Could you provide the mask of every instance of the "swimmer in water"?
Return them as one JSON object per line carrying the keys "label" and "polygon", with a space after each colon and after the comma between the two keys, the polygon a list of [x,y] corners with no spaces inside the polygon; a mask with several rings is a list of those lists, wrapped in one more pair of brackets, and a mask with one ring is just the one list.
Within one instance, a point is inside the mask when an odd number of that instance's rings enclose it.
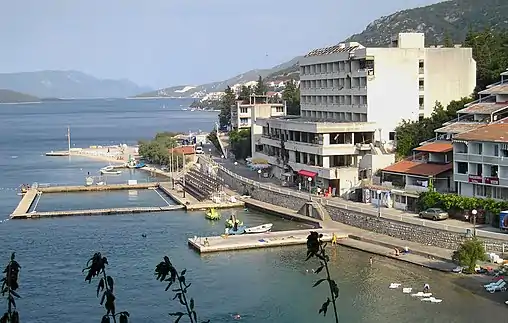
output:
{"label": "swimmer in water", "polygon": [[374,264],[373,263],[373,258],[371,257],[370,256],[369,261],[370,265]]}
{"label": "swimmer in water", "polygon": [[430,285],[426,283],[425,282],[423,289],[423,291],[424,293],[428,293],[430,290]]}
{"label": "swimmer in water", "polygon": [[238,314],[234,315],[233,314],[233,318],[236,320],[242,319],[240,318],[242,317]]}

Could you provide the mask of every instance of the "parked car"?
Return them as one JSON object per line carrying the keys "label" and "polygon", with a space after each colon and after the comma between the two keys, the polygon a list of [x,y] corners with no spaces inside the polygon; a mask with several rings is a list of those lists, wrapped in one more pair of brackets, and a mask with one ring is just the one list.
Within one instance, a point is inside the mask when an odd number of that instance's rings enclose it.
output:
{"label": "parked car", "polygon": [[202,147],[200,146],[196,147],[196,151],[195,149],[196,154],[204,154],[204,151]]}
{"label": "parked car", "polygon": [[441,209],[437,208],[430,208],[426,210],[419,213],[419,217],[421,218],[430,219],[435,221],[448,219],[449,217],[448,213]]}

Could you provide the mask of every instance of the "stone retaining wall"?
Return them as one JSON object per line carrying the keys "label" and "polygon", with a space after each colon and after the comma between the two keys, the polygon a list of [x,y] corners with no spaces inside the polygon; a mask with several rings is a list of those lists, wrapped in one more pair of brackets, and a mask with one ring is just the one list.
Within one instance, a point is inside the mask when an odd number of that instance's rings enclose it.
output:
{"label": "stone retaining wall", "polygon": [[229,186],[229,188],[241,194],[249,195],[253,198],[260,201],[287,208],[292,210],[299,211],[302,207],[308,200],[303,199],[296,197],[267,190],[257,186],[246,183],[234,178],[220,169],[218,172],[219,177],[223,178],[225,184]]}
{"label": "stone retaining wall", "polygon": [[[465,234],[435,229],[418,225],[390,220],[352,211],[329,205],[323,205],[323,207],[329,214],[332,220],[351,226],[408,241],[454,250],[466,239]],[[223,171],[219,170],[218,175],[224,179],[224,183],[232,189],[240,194],[247,194],[260,201],[298,211],[309,200],[276,192],[254,185],[244,182],[231,176]],[[506,241],[482,238],[481,240],[486,244],[488,252],[494,252],[499,253],[503,252],[503,245]]]}

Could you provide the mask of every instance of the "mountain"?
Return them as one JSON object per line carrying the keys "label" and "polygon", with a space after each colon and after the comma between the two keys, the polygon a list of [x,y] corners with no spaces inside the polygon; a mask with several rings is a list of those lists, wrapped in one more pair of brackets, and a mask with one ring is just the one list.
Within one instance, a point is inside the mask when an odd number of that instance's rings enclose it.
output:
{"label": "mountain", "polygon": [[210,83],[197,86],[187,85],[183,85],[170,87],[137,95],[138,98],[147,97],[152,97],[199,98],[211,92],[222,92],[227,86],[231,86],[257,80],[260,76],[265,78],[289,69],[298,64],[300,57],[296,57],[292,60],[269,69],[255,69],[239,75],[224,81]]}
{"label": "mountain", "polygon": [[[497,30],[508,30],[508,0],[450,0],[427,6],[400,11],[380,18],[370,23],[361,33],[350,36],[344,41],[356,41],[365,46],[379,47],[388,45],[391,37],[401,32],[420,32],[425,33],[427,45],[442,44],[447,36],[455,43],[462,43],[469,30],[480,31],[491,28]],[[179,92],[174,90],[182,90],[184,86],[173,87],[144,94],[144,96],[179,96],[198,97],[207,92],[222,91],[228,85],[257,80],[259,75],[270,80],[290,77],[295,79],[299,79],[299,70],[298,61],[301,57],[296,57],[290,61],[267,70],[253,70],[222,82],[212,83],[194,87],[187,91]]]}
{"label": "mountain", "polygon": [[22,103],[35,102],[39,102],[42,101],[38,98],[34,96],[10,90],[4,89],[0,89],[0,103]]}
{"label": "mountain", "polygon": [[49,97],[54,98],[125,98],[151,89],[139,86],[128,80],[99,79],[81,72],[75,71],[47,71],[13,73],[0,73],[0,88],[9,89],[17,92],[28,93],[43,98]]}

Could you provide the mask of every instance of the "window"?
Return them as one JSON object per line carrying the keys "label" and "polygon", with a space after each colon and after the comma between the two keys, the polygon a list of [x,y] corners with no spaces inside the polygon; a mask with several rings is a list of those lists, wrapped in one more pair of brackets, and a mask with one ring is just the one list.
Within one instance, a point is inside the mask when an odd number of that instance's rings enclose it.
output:
{"label": "window", "polygon": [[424,74],[424,62],[423,60],[419,60],[419,74]]}
{"label": "window", "polygon": [[468,172],[468,163],[464,162],[457,162],[457,173],[462,174],[467,174]]}
{"label": "window", "polygon": [[243,125],[247,125],[249,120],[248,118],[240,118],[240,124]]}
{"label": "window", "polygon": [[248,108],[246,107],[241,107],[240,109],[240,113],[248,113]]}
{"label": "window", "polygon": [[493,177],[498,177],[499,167],[496,165],[492,165],[491,168],[491,172],[490,176]]}
{"label": "window", "polygon": [[499,145],[495,144],[494,147],[494,156],[499,156]]}
{"label": "window", "polygon": [[395,141],[396,134],[395,132],[389,132],[389,140],[393,141],[394,139]]}
{"label": "window", "polygon": [[477,146],[478,155],[482,155],[482,150],[483,146],[482,143],[478,143]]}
{"label": "window", "polygon": [[282,113],[284,110],[284,108],[282,107],[276,107],[276,112]]}
{"label": "window", "polygon": [[486,194],[485,186],[476,184],[473,184],[474,195],[477,196],[483,197],[487,195]]}
{"label": "window", "polygon": [[419,107],[422,108],[424,107],[424,98],[425,97],[421,96],[419,98]]}
{"label": "window", "polygon": [[422,91],[424,90],[424,81],[425,80],[421,79],[419,81],[419,90]]}
{"label": "window", "polygon": [[482,174],[482,164],[476,164],[476,169],[477,167],[476,174],[476,175],[481,176]]}

